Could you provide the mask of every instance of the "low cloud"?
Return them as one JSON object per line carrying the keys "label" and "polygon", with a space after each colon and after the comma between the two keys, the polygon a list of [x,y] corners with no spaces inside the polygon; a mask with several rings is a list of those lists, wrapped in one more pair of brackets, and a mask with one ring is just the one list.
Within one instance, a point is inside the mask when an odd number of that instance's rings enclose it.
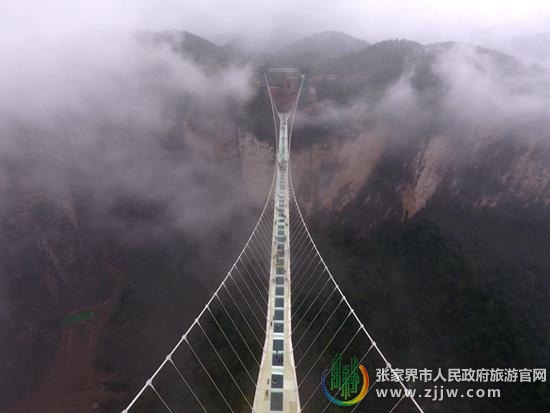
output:
{"label": "low cloud", "polygon": [[[383,93],[377,98],[367,89],[345,105],[328,99],[319,103],[314,114],[303,114],[297,118],[298,124],[306,126],[329,125],[340,131],[351,128],[357,130],[381,127],[395,137],[410,137],[425,133],[438,133],[464,136],[476,128],[485,126],[518,138],[549,139],[550,121],[550,72],[538,65],[527,65],[510,56],[464,44],[426,45],[424,54],[411,60],[403,69],[402,75],[395,81],[386,85]],[[346,78],[338,80],[345,86]]]}
{"label": "low cloud", "polygon": [[[210,119],[231,123],[234,112],[250,95],[250,69],[246,67],[232,67],[211,71],[202,67],[165,46],[141,43],[130,33],[75,33],[68,37],[34,37],[27,42],[3,43],[0,52],[11,57],[0,74],[0,160],[5,181],[19,174],[20,181],[13,180],[10,186],[29,185],[26,189],[46,193],[53,198],[67,197],[77,189],[82,192],[88,190],[98,195],[92,199],[99,204],[110,203],[118,194],[153,202],[166,202],[165,208],[175,223],[200,226],[220,215],[220,198],[219,188],[208,194],[208,186],[201,183],[198,175],[210,176],[212,181],[218,178],[225,181],[227,172],[193,155],[192,151],[185,151],[178,160],[169,150],[169,140],[181,148],[184,135],[182,119],[193,116],[196,125],[211,124]],[[208,146],[220,138],[214,131],[202,128],[198,133]],[[182,219],[176,211],[184,211],[191,219]],[[213,215],[205,211],[210,206],[217,211]],[[199,214],[190,212],[193,207],[203,213]],[[224,204],[231,210],[231,202]],[[236,190],[229,185],[227,191]]]}
{"label": "low cloud", "polygon": [[511,57],[480,50],[471,46],[457,45],[441,55],[434,68],[437,75],[441,77],[448,89],[443,101],[444,106],[447,111],[469,120],[483,121],[494,124],[519,124],[526,125],[532,122],[538,122],[548,119],[548,109],[550,105],[550,74],[540,67],[523,65]]}
{"label": "low cloud", "polygon": [[[133,31],[90,31],[74,30],[70,35],[53,32],[49,35],[24,34],[0,39],[0,53],[5,57],[0,78],[0,321],[21,307],[12,290],[17,279],[36,287],[37,283],[29,273],[44,278],[50,267],[66,273],[72,267],[68,288],[78,298],[78,280],[85,276],[89,259],[104,259],[93,256],[97,242],[103,247],[161,245],[179,233],[200,242],[217,236],[234,220],[257,206],[239,179],[238,159],[220,162],[197,151],[188,142],[188,135],[206,147],[215,148],[222,141],[236,138],[239,108],[251,95],[251,69],[247,66],[205,67],[165,45],[144,43]],[[35,266],[31,272],[24,269]]]}

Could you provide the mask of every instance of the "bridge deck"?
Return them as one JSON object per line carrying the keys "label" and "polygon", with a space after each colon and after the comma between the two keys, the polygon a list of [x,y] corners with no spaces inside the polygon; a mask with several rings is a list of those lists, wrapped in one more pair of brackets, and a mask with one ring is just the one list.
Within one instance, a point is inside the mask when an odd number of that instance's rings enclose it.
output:
{"label": "bridge deck", "polygon": [[277,172],[275,194],[275,205],[273,221],[273,234],[268,309],[267,316],[266,337],[254,403],[254,412],[258,413],[271,412],[295,413],[299,411],[299,403],[298,390],[292,347],[291,332],[291,288],[289,228],[289,209],[288,154],[287,148],[288,142],[287,128],[288,114],[280,114],[279,146],[277,160]]}

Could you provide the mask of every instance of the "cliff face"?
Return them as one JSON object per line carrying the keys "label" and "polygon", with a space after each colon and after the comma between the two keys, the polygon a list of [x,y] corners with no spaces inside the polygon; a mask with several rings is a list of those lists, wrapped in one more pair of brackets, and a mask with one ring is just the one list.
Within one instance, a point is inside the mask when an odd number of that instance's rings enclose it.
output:
{"label": "cliff face", "polygon": [[274,157],[274,150],[273,146],[263,140],[259,140],[250,133],[239,134],[239,142],[238,142],[242,184],[246,187],[250,195],[259,206],[264,203],[273,179]]}
{"label": "cliff face", "polygon": [[388,160],[387,156],[394,157],[397,149],[382,136],[365,132],[353,138],[330,138],[330,142],[315,144],[295,152],[292,159],[294,178],[300,188],[300,193],[307,210],[314,208],[337,212],[354,202],[369,204],[377,203],[382,191],[374,186],[373,193],[363,193],[362,189],[369,184],[369,180],[378,181],[377,171],[387,167],[387,162],[397,162],[391,167],[395,173],[393,182],[386,182],[383,191],[386,198],[391,197],[394,201],[383,206],[386,210],[379,213],[396,213],[404,219],[410,218],[423,209],[437,192],[446,193],[458,203],[474,207],[495,207],[513,201],[527,206],[548,205],[550,197],[550,169],[549,146],[547,142],[534,139],[529,142],[519,142],[500,137],[473,135],[459,142],[451,137],[440,135],[420,137],[414,144],[407,146],[407,153],[402,153],[398,160]]}
{"label": "cliff face", "polygon": [[[10,204],[5,204],[0,224],[0,255],[2,263],[2,283],[0,290],[3,302],[1,325],[2,354],[0,365],[2,372],[2,385],[5,390],[0,405],[6,406],[8,402],[25,394],[44,379],[45,372],[49,370],[55,354],[61,345],[61,320],[65,315],[84,309],[95,311],[109,296],[113,284],[112,275],[90,237],[94,235],[79,226],[80,213],[76,211],[72,200],[56,200],[48,196],[39,188],[26,187],[21,181],[24,177],[12,177],[9,188],[4,188],[2,195]],[[66,369],[66,378],[71,377],[71,371]],[[78,352],[76,343],[73,349],[76,357]]]}
{"label": "cliff face", "polygon": [[363,205],[379,220],[388,217],[411,218],[428,206],[433,198],[443,194],[457,203],[474,207],[504,205],[514,202],[527,206],[548,205],[548,183],[550,135],[546,106],[550,102],[549,73],[539,68],[526,66],[512,58],[493,51],[454,44],[423,46],[412,42],[390,41],[376,44],[319,68],[320,73],[309,76],[295,130],[293,165],[296,180],[300,181],[303,200],[309,207],[339,211],[352,204]]}
{"label": "cliff face", "polygon": [[[45,155],[2,153],[0,159],[0,384],[4,390],[0,396],[0,410],[11,412],[41,411],[48,412],[91,411],[94,405],[108,411],[126,395],[156,363],[158,354],[176,341],[181,326],[194,316],[196,308],[207,299],[207,294],[229,267],[252,228],[271,183],[272,152],[267,144],[240,133],[238,118],[222,104],[209,109],[193,103],[174,108],[175,116],[166,120],[163,131],[129,131],[122,127],[109,131],[103,124],[93,130],[98,139],[76,149],[62,140],[54,150],[42,141],[34,143]],[[63,319],[82,312],[93,316],[77,324],[64,326]],[[163,338],[151,342],[149,334]],[[181,301],[182,290],[189,295]]]}
{"label": "cliff face", "polygon": [[412,216],[424,207],[437,190],[439,185],[443,179],[446,167],[446,157],[451,155],[447,153],[447,143],[444,137],[439,136],[430,139],[419,149],[411,166],[411,180],[402,192],[402,199],[404,214],[408,217]]}
{"label": "cliff face", "polygon": [[[310,210],[315,206],[323,209],[340,211],[354,199],[371,174],[381,156],[383,145],[382,139],[366,132],[351,140],[335,138],[331,143],[314,144],[292,154],[292,166],[293,178],[300,189],[300,193],[304,194],[304,199],[306,210]],[[296,140],[301,139],[297,135]]]}
{"label": "cliff face", "polygon": [[[118,200],[116,204],[118,219],[135,222],[138,239],[108,229],[77,199],[60,201],[28,191],[20,200],[13,192],[4,192],[13,203],[1,223],[0,245],[2,262],[2,353],[0,367],[2,374],[2,409],[12,412],[24,412],[34,408],[49,412],[89,410],[97,403],[112,403],[121,397],[121,392],[132,369],[137,368],[139,378],[156,363],[157,350],[168,347],[179,333],[175,327],[193,316],[195,310],[207,297],[207,293],[229,266],[253,224],[271,181],[269,166],[242,168],[250,174],[244,177],[250,188],[243,186],[240,197],[230,192],[221,179],[205,181],[201,191],[217,191],[217,207],[204,205],[212,220],[201,233],[191,227],[182,232],[176,224],[170,228],[159,223],[159,211],[133,199]],[[80,311],[92,311],[93,319],[65,328],[61,324],[65,317]],[[250,161],[258,162],[266,145],[256,142],[249,146],[245,137],[240,149],[250,154]],[[241,185],[239,162],[231,161],[220,169]],[[163,340],[152,342],[139,334],[154,330]],[[225,156],[204,159],[203,163],[214,162],[221,164],[229,162]],[[121,355],[133,349],[142,362]],[[179,300],[181,291],[190,292],[187,300]],[[180,212],[196,217],[198,212],[191,210]],[[234,212],[238,206],[244,206],[242,212]],[[272,161],[266,152],[266,163]]]}

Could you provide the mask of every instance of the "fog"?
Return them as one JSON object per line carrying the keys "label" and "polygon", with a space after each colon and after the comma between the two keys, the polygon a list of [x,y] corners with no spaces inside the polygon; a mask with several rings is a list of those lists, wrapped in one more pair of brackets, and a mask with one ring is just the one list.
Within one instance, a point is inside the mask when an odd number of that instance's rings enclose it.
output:
{"label": "fog", "polygon": [[504,63],[490,55],[477,53],[475,48],[463,45],[457,45],[440,57],[436,65],[436,72],[442,77],[449,88],[445,96],[444,104],[445,109],[455,114],[458,119],[462,118],[478,122],[482,121],[493,125],[499,125],[504,128],[514,125],[523,127],[543,121],[548,123],[548,109],[550,105],[550,77],[548,72],[537,68],[515,66],[514,62]]}
{"label": "fog", "polygon": [[[398,140],[430,133],[441,134],[464,141],[476,133],[481,127],[491,131],[496,136],[550,142],[550,115],[550,71],[540,66],[526,64],[512,57],[464,43],[429,46],[404,66],[401,76],[385,85],[383,93],[378,97],[367,90],[353,97],[347,103],[335,102],[329,98],[318,103],[316,110],[303,113],[297,119],[298,126],[324,125],[337,125],[336,130],[351,128],[361,132],[370,128],[382,127]],[[376,88],[382,84],[373,84]]]}
{"label": "fog", "polygon": [[[228,116],[229,104],[238,105],[249,97],[249,67],[231,67],[213,74],[168,48],[139,44],[132,33],[74,32],[69,36],[37,37],[23,44],[4,44],[2,54],[11,58],[4,63],[0,78],[0,150],[4,168],[20,158],[26,179],[25,184],[62,198],[78,186],[80,190],[93,189],[99,202],[112,199],[111,194],[123,193],[161,201],[169,200],[174,204],[172,213],[180,209],[182,188],[186,188],[186,198],[193,194],[197,199],[184,202],[199,204],[200,216],[190,212],[186,224],[202,225],[209,220],[208,211],[204,211],[205,201],[209,201],[204,189],[192,190],[192,176],[196,168],[208,168],[188,154],[184,162],[177,163],[169,157],[163,145],[166,139],[183,139],[182,124],[183,110],[193,108],[218,117]],[[18,182],[6,183],[9,187],[18,186]],[[213,169],[203,173],[216,174],[217,170]],[[206,202],[216,208],[218,203]]]}
{"label": "fog", "polygon": [[250,42],[265,46],[267,42],[272,47],[303,35],[325,30],[341,30],[370,41],[398,37],[428,42],[432,41],[467,40],[478,43],[489,39],[502,40],[512,37],[547,32],[550,24],[550,8],[545,0],[520,1],[516,0],[487,0],[482,2],[471,0],[420,0],[412,2],[405,0],[389,0],[382,3],[372,0],[350,0],[342,3],[326,0],[314,0],[266,2],[203,0],[192,0],[184,2],[173,0],[152,1],[144,0],[111,2],[106,0],[70,2],[65,0],[24,0],[16,2],[4,1],[0,8],[1,29],[5,34],[15,30],[21,33],[35,33],[64,34],[80,30],[177,29],[185,29],[198,34],[222,40],[234,36],[246,37]]}
{"label": "fog", "polygon": [[[256,218],[256,204],[240,180],[238,165],[203,153],[189,139],[214,147],[219,139],[236,140],[238,114],[251,93],[251,67],[243,64],[207,67],[165,45],[147,41],[136,35],[143,25],[105,3],[27,2],[0,4],[0,169],[0,360],[1,377],[0,410],[16,398],[31,391],[49,366],[42,364],[59,345],[59,316],[79,308],[101,304],[112,293],[114,280],[107,267],[113,263],[131,282],[137,283],[135,272],[124,266],[140,264],[130,255],[141,247],[154,258],[155,249],[169,249],[175,239],[195,246],[210,241],[212,246],[231,230],[236,216],[246,223]],[[150,275],[168,283],[186,278],[189,283],[208,285],[229,266],[223,259],[210,265],[210,252],[198,248],[192,264],[202,267],[203,272],[180,269],[172,279],[168,270],[154,272]],[[192,254],[183,247],[154,261],[156,265],[167,264],[170,258]],[[196,297],[189,297],[184,304],[192,306]]]}
{"label": "fog", "polygon": [[[93,283],[83,288],[77,284],[94,270],[89,264],[94,259],[90,240],[101,236],[127,246],[166,241],[176,231],[194,237],[218,234],[233,217],[250,212],[256,205],[238,178],[240,170],[229,164],[218,163],[189,147],[185,136],[191,129],[195,139],[212,146],[220,136],[235,138],[237,129],[234,122],[240,107],[250,96],[250,66],[230,65],[215,70],[209,69],[169,47],[137,40],[136,33],[142,26],[104,4],[61,2],[4,3],[0,5],[0,54],[2,58],[0,84],[0,319],[22,309],[27,299],[14,294],[12,282],[19,278],[33,288],[43,284],[32,277],[43,277],[51,266],[57,267],[56,277],[70,276],[59,283],[75,298],[95,295]],[[184,121],[194,120],[184,134]],[[44,292],[38,305],[47,305]],[[73,305],[69,299],[57,306]],[[40,246],[49,245],[49,253]],[[60,310],[49,306],[48,312]]]}
{"label": "fog", "polygon": [[[0,74],[0,188],[14,192],[17,188],[48,193],[54,200],[71,197],[75,190],[92,192],[91,204],[102,216],[119,194],[165,205],[165,224],[186,228],[217,227],[212,217],[226,219],[246,205],[245,197],[231,195],[241,190],[226,168],[215,166],[190,152],[176,161],[166,149],[166,141],[184,141],[182,123],[186,118],[208,119],[198,135],[208,144],[217,136],[229,133],[240,106],[251,96],[251,66],[231,65],[212,71],[168,47],[137,42],[135,32],[143,30],[185,29],[221,42],[241,37],[252,46],[272,51],[301,35],[329,29],[342,30],[370,41],[391,37],[402,37],[427,41],[484,39],[491,32],[497,40],[544,31],[550,17],[545,1],[517,2],[444,2],[391,0],[382,5],[371,1],[352,1],[342,4],[326,1],[280,2],[257,5],[246,2],[177,1],[107,1],[25,0],[0,4],[0,52],[3,58]],[[505,73],[490,59],[475,53],[470,46],[456,47],[440,56],[432,69],[446,87],[440,105],[446,116],[472,123],[489,120],[496,124],[518,118],[523,123],[544,121],[548,104],[547,75],[542,72]],[[359,99],[346,108],[323,101],[320,119],[345,120],[363,117],[364,113],[400,116],[404,111],[415,124],[430,116],[411,82],[412,73],[405,73],[377,104]],[[203,185],[204,179],[221,184],[223,191]],[[12,199],[4,198],[0,207],[6,208]]]}

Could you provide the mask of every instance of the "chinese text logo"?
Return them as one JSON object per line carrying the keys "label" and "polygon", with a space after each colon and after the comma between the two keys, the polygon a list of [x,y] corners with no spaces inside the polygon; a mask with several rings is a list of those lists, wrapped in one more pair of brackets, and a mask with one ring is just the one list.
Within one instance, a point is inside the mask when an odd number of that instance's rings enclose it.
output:
{"label": "chinese text logo", "polygon": [[[369,384],[369,376],[364,366],[359,364],[358,358],[352,357],[349,364],[342,365],[342,354],[338,353],[332,360],[330,369],[325,369],[322,375],[321,383],[322,391],[330,402],[339,406],[351,406],[356,404],[363,400],[366,395]],[[330,374],[330,391],[327,389],[326,380]]]}

